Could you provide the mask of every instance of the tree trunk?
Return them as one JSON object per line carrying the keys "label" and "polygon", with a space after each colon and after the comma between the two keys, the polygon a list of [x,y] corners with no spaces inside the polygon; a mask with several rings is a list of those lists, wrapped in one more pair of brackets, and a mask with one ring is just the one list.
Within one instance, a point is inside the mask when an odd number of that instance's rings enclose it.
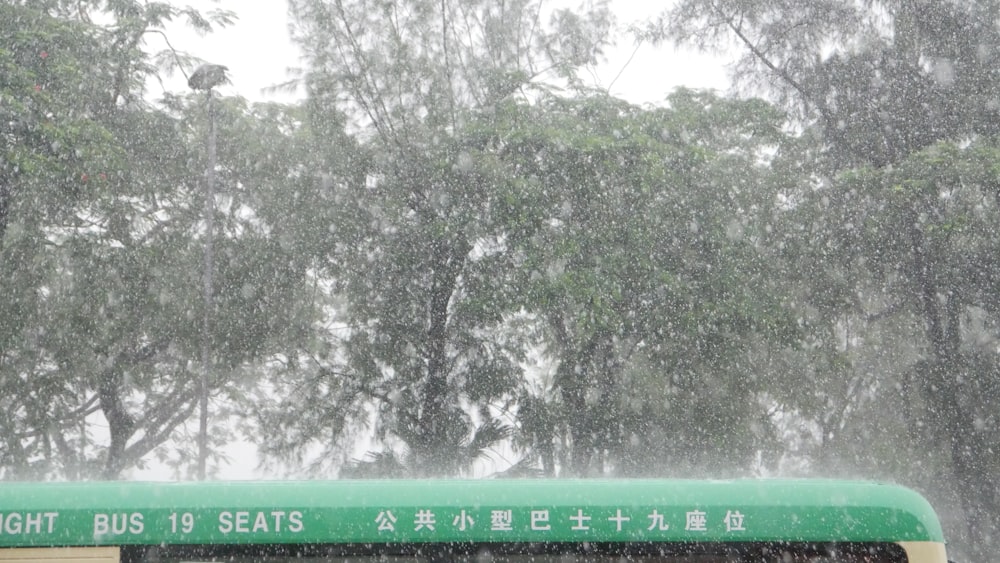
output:
{"label": "tree trunk", "polygon": [[10,206],[11,194],[11,190],[8,178],[0,178],[0,248],[3,248],[3,241],[8,221]]}
{"label": "tree trunk", "polygon": [[99,395],[100,407],[104,414],[109,426],[110,440],[103,475],[104,479],[117,479],[126,465],[125,454],[126,445],[133,432],[135,424],[122,399],[123,375],[118,366],[113,366],[102,373],[98,391]]}
{"label": "tree trunk", "polygon": [[[587,404],[586,396],[588,389],[593,382],[593,373],[596,356],[600,347],[601,333],[596,331],[583,346],[573,354],[572,358],[560,362],[557,380],[566,411],[571,447],[569,473],[573,476],[582,477],[591,472],[594,450],[595,434],[594,414]],[[606,408],[606,405],[598,405],[598,408]]]}
{"label": "tree trunk", "polygon": [[444,468],[443,464],[448,460],[449,437],[452,433],[448,427],[448,372],[447,357],[449,306],[469,249],[469,244],[463,241],[456,244],[440,242],[433,251],[433,276],[428,315],[427,348],[426,355],[427,365],[426,380],[423,388],[417,434],[420,443],[411,445],[416,451],[420,472],[434,468],[438,471]]}
{"label": "tree trunk", "polygon": [[[560,391],[567,413],[571,448],[568,472],[571,476],[581,477],[586,474],[590,462],[591,438],[591,427],[585,400],[586,388],[586,368],[574,362],[564,370],[560,364],[561,377]],[[565,373],[575,369],[577,373]]]}

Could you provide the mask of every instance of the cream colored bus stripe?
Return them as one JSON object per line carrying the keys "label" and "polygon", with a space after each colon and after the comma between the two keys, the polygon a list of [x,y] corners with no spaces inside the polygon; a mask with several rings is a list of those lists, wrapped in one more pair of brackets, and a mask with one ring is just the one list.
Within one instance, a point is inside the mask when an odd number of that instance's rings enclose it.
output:
{"label": "cream colored bus stripe", "polygon": [[0,549],[0,561],[7,563],[23,562],[28,563],[37,563],[43,561],[51,561],[61,563],[118,563],[120,558],[120,551],[118,547],[72,547],[50,548],[20,548]]}
{"label": "cream colored bus stripe", "polygon": [[947,563],[946,551],[944,544],[937,542],[923,542],[897,542],[906,552],[909,563]]}

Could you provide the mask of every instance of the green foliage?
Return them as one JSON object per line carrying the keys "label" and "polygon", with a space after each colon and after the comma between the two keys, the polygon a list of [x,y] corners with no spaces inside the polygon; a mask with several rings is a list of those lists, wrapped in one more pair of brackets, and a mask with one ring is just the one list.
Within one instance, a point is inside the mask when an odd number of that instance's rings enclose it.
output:
{"label": "green foliage", "polygon": [[[553,453],[546,470],[580,474],[600,472],[646,473],[667,461],[678,472],[691,469],[675,459],[697,450],[714,459],[742,460],[756,448],[756,438],[737,432],[712,433],[715,424],[740,426],[764,413],[754,402],[752,374],[732,370],[741,354],[739,339],[755,332],[778,336],[791,334],[779,303],[765,289],[768,269],[761,240],[767,211],[777,203],[767,189],[767,171],[756,161],[778,141],[779,114],[757,101],[731,102],[703,93],[680,91],[669,97],[669,108],[645,110],[605,98],[554,100],[540,107],[520,146],[509,142],[507,151],[522,158],[515,167],[545,187],[545,221],[523,252],[529,282],[523,308],[544,321],[544,348],[556,367],[551,385],[524,414],[522,440],[539,454],[571,444],[565,451]],[[726,435],[748,449],[740,453],[731,441],[706,448],[704,437]],[[717,385],[700,385],[716,377]]]}
{"label": "green foliage", "polygon": [[805,121],[819,124],[835,161],[842,167],[868,163],[879,167],[896,162],[940,140],[971,134],[994,135],[997,107],[990,93],[996,88],[996,48],[1000,40],[995,24],[997,4],[993,1],[973,3],[935,2],[922,3],[823,1],[794,6],[779,2],[685,0],[676,6],[664,17],[638,31],[641,37],[658,40],[694,41],[705,49],[736,44],[744,54],[735,68],[736,78],[753,87],[763,86],[790,106],[798,109]]}
{"label": "green foliage", "polygon": [[[0,61],[4,143],[0,187],[0,382],[4,389],[3,444],[0,448],[3,476],[117,477],[173,437],[180,437],[197,403],[195,362],[202,344],[203,205],[201,182],[207,125],[203,98],[171,98],[159,109],[140,102],[141,85],[149,70],[141,36],[182,13],[166,4],[123,1],[100,4],[115,25],[95,26],[85,18],[89,3],[73,3],[80,11],[65,17],[58,4],[0,7]],[[241,101],[231,101],[219,121],[220,135],[232,140],[220,151],[216,272],[217,282],[209,338],[217,370],[208,379],[213,390],[236,391],[232,381],[248,361],[263,361],[314,321],[306,279],[314,259],[294,248],[305,229],[289,215],[316,207],[306,200],[316,194],[290,194],[291,205],[270,193],[296,181],[304,156],[294,150],[294,118],[279,107],[249,108]]]}
{"label": "green foliage", "polygon": [[[745,55],[734,68],[746,85],[763,87],[788,106],[799,110],[800,126],[809,138],[821,141],[824,154],[815,159],[813,190],[794,190],[796,235],[788,237],[791,250],[804,261],[802,309],[820,358],[846,357],[847,368],[832,360],[829,378],[864,384],[839,385],[843,391],[855,389],[854,397],[817,397],[824,429],[849,429],[854,409],[888,396],[906,405],[909,426],[929,425],[944,429],[934,440],[948,451],[932,459],[946,462],[965,513],[966,526],[953,534],[977,546],[973,558],[989,557],[995,533],[983,526],[983,514],[995,513],[1000,500],[990,486],[1000,468],[991,460],[968,452],[993,450],[993,440],[981,431],[977,413],[983,400],[968,394],[990,376],[970,377],[965,367],[983,332],[967,328],[994,310],[982,288],[992,288],[996,199],[993,142],[997,133],[996,58],[1000,37],[996,23],[1000,5],[995,2],[855,2],[836,0],[805,3],[687,0],[676,5],[669,15],[639,31],[643,37],[697,42],[703,47],[737,44]],[[914,346],[885,342],[879,331],[919,342]],[[860,415],[855,424],[868,427]],[[880,375],[862,376],[865,369]],[[889,441],[899,434],[884,433]]]}
{"label": "green foliage", "polygon": [[[373,435],[381,452],[368,461],[349,464],[350,472],[462,473],[473,460],[463,453],[475,434],[516,411],[518,445],[550,473],[644,472],[650,464],[674,460],[697,450],[708,453],[695,466],[721,459],[742,463],[773,438],[760,396],[763,385],[747,356],[761,338],[785,345],[795,340],[796,329],[776,291],[780,252],[768,240],[779,190],[792,180],[771,175],[768,164],[787,141],[781,114],[760,100],[737,101],[681,90],[661,109],[642,109],[602,96],[553,97],[553,86],[577,87],[576,72],[600,54],[611,18],[603,2],[580,14],[557,10],[546,23],[534,3],[387,3],[374,9],[354,2],[304,0],[293,3],[298,39],[310,63],[308,107],[320,174],[345,182],[330,185],[336,207],[326,247],[341,328],[302,365],[295,379],[311,400],[289,394],[261,411],[259,424],[281,419],[263,439],[267,451],[302,465],[304,450],[319,444],[319,471],[329,471],[345,459],[343,444],[359,432]],[[358,138],[361,157],[350,161],[332,142],[323,147],[321,131],[338,107],[367,128]],[[526,377],[522,367],[529,353],[556,367],[552,381]],[[663,411],[691,419],[668,444],[656,438],[674,432],[661,423]],[[728,417],[702,415],[728,402],[736,402]],[[699,383],[711,380],[718,393],[705,393]],[[707,440],[737,426],[726,440]]]}
{"label": "green foliage", "polygon": [[[854,459],[853,466],[932,487],[924,467],[918,474],[899,464],[899,443],[910,444],[913,451],[938,450],[939,456],[913,458],[913,463],[936,464],[970,489],[1000,468],[993,456],[977,454],[974,461],[962,456],[963,451],[989,451],[993,448],[984,413],[993,407],[981,390],[994,384],[993,369],[982,365],[981,350],[993,321],[997,272],[991,257],[999,250],[994,242],[997,219],[995,142],[982,139],[969,143],[939,142],[915,153],[891,168],[863,168],[843,173],[832,185],[808,193],[794,213],[807,244],[795,251],[810,293],[802,301],[815,308],[810,323],[818,355],[843,358],[835,369],[813,368],[816,380],[829,381],[813,406],[790,395],[784,398],[825,421],[823,458]],[[871,457],[849,446],[860,435],[875,439],[874,448],[891,450],[891,455]],[[902,420],[885,420],[876,405],[888,403],[901,405]],[[968,514],[974,514],[989,502],[989,495],[978,494],[974,505],[967,496],[963,501]],[[970,373],[970,361],[981,366]]]}
{"label": "green foliage", "polygon": [[510,2],[413,0],[378,3],[376,8],[364,1],[296,0],[289,4],[296,23],[295,36],[310,63],[311,78],[346,95],[349,110],[395,149],[409,150],[455,133],[469,109],[489,109],[498,102],[556,82],[575,82],[575,73],[585,65],[594,64],[608,43],[612,19],[605,0],[588,1],[580,10],[557,9],[550,13],[544,3],[528,0]]}
{"label": "green foliage", "polygon": [[[49,225],[72,226],[72,208],[93,198],[89,176],[116,171],[122,154],[104,143],[111,134],[106,126],[89,118],[98,107],[76,93],[99,91],[98,78],[85,73],[82,61],[100,50],[100,44],[87,35],[85,27],[49,17],[31,8],[11,5],[0,8],[0,33],[4,47],[0,50],[2,114],[3,157],[0,175],[0,272],[3,297],[0,302],[0,362],[5,384],[14,386],[6,396],[5,449],[6,467],[26,468],[43,440],[32,430],[53,426],[48,405],[73,413],[79,400],[77,384],[52,377],[40,362],[46,352],[42,343],[47,317],[45,300],[46,280],[60,272],[57,256],[50,250],[52,240],[62,233],[46,231]],[[17,417],[17,412],[29,413],[28,417]]]}
{"label": "green foliage", "polygon": [[345,158],[317,141],[320,169],[345,183],[330,185],[336,207],[328,241],[329,272],[343,301],[339,313],[347,323],[341,356],[309,362],[308,384],[318,397],[305,419],[321,422],[322,433],[294,431],[292,443],[276,449],[293,454],[322,435],[325,456],[332,456],[358,421],[357,413],[371,408],[375,438],[384,446],[404,450],[408,469],[418,474],[463,472],[469,465],[468,448],[487,435],[519,384],[523,344],[515,326],[524,286],[517,259],[523,239],[530,237],[544,216],[526,204],[539,198],[536,185],[517,174],[501,154],[507,127],[497,131],[493,121],[522,113],[511,100],[547,80],[565,80],[600,54],[611,21],[603,1],[580,13],[558,10],[547,24],[537,3],[443,2],[415,1],[380,3],[304,0],[291,3],[299,41],[310,64],[310,125],[317,134],[338,105],[366,128],[361,155],[341,177]]}

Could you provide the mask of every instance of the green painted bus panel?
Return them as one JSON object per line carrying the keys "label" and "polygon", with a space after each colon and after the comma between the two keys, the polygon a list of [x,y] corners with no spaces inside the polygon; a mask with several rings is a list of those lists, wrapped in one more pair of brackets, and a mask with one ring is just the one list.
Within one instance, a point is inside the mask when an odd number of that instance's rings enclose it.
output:
{"label": "green painted bus panel", "polygon": [[930,505],[917,493],[899,486],[861,482],[798,480],[685,481],[681,480],[412,480],[346,481],[143,483],[139,482],[7,483],[0,485],[0,546],[74,546],[144,544],[199,544],[463,542],[790,541],[943,541],[942,529]]}

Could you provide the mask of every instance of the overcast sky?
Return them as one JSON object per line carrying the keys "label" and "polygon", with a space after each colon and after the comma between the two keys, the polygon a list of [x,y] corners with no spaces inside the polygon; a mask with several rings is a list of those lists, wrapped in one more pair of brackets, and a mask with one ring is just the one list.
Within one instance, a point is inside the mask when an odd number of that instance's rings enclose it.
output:
{"label": "overcast sky", "polygon": [[[219,7],[235,12],[239,18],[233,26],[203,37],[179,26],[168,30],[174,47],[210,62],[229,66],[232,85],[219,89],[226,95],[238,94],[253,100],[287,100],[292,96],[262,92],[266,88],[289,80],[288,69],[300,65],[299,54],[288,38],[287,0],[189,0],[191,5],[204,11]],[[608,53],[608,61],[597,70],[597,80],[605,87],[614,80],[610,93],[636,103],[659,103],[675,86],[727,90],[729,82],[721,59],[687,50],[642,45],[637,51],[630,39],[621,39],[618,46]],[[653,17],[667,2],[640,2],[636,0],[613,0],[611,4],[621,25]],[[186,89],[183,78],[179,75],[165,85],[171,91]],[[149,36],[150,47],[157,50],[166,46],[155,36]],[[149,93],[156,98],[163,92],[156,84]]]}

